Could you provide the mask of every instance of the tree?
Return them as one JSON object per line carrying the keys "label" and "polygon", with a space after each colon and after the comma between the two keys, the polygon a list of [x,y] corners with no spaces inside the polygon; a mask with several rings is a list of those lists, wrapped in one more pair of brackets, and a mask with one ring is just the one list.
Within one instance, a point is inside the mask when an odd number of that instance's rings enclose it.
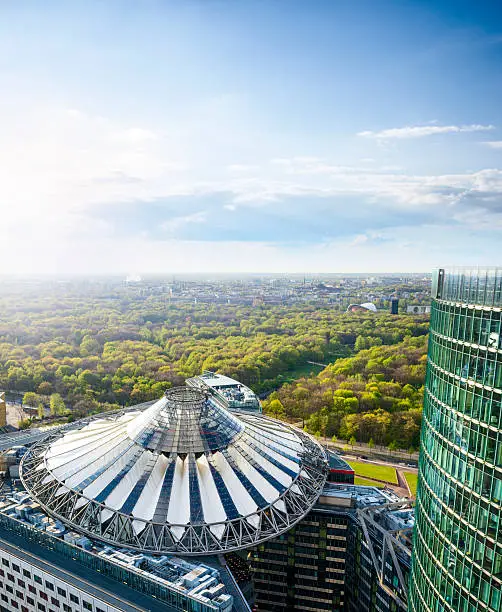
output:
{"label": "tree", "polygon": [[66,407],[64,401],[60,395],[56,393],[51,395],[50,402],[50,411],[52,415],[62,415],[66,411]]}
{"label": "tree", "polygon": [[353,436],[352,435],[350,439],[349,440],[349,444],[351,445],[352,449],[356,443],[356,438]]}
{"label": "tree", "polygon": [[37,410],[38,418],[42,420],[43,419],[45,415],[44,406],[42,402],[40,402]]}
{"label": "tree", "polygon": [[268,408],[268,412],[272,414],[275,418],[279,418],[285,414],[284,407],[280,400],[278,399],[274,399],[269,403]]}
{"label": "tree", "polygon": [[24,394],[22,402],[24,405],[35,408],[40,403],[41,399],[38,394],[30,391]]}
{"label": "tree", "polygon": [[20,430],[24,430],[29,428],[31,424],[31,419],[27,418],[28,419],[23,419],[19,421],[18,426],[18,427]]}
{"label": "tree", "polygon": [[375,444],[374,440],[372,439],[374,438],[370,438],[370,440],[368,442],[368,446],[371,451],[374,448]]}
{"label": "tree", "polygon": [[398,446],[397,442],[394,440],[390,442],[387,448],[388,448],[390,454],[395,451],[397,450]]}
{"label": "tree", "polygon": [[52,384],[46,381],[42,381],[38,386],[37,390],[40,395],[49,395],[52,391]]}

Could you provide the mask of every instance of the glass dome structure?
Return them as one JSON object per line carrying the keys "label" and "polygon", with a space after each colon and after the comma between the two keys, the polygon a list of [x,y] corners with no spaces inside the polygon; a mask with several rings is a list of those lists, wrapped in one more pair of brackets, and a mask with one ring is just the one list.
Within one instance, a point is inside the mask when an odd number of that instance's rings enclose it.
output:
{"label": "glass dome structure", "polygon": [[166,392],[162,398],[144,410],[132,410],[98,418],[69,431],[58,431],[34,445],[24,457],[21,466],[21,478],[26,488],[48,513],[79,531],[112,544],[152,553],[172,553],[190,555],[224,552],[252,546],[288,530],[307,513],[316,501],[326,480],[327,462],[323,448],[309,436],[283,423],[253,413],[231,413],[198,388],[178,387]]}

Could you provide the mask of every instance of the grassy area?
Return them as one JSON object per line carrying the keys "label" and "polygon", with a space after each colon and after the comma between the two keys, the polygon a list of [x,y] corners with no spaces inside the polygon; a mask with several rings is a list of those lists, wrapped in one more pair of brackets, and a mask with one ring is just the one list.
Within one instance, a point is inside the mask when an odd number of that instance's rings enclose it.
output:
{"label": "grassy area", "polygon": [[290,370],[282,372],[277,378],[281,380],[281,384],[285,383],[289,383],[293,382],[299,378],[306,377],[319,374],[324,368],[320,366],[309,364],[302,364]]}
{"label": "grassy area", "polygon": [[396,472],[395,468],[389,466],[370,464],[372,463],[364,463],[356,461],[349,461],[349,463],[353,468],[356,475],[368,478],[374,478],[394,484],[398,484]]}
{"label": "grassy area", "polygon": [[368,479],[355,476],[354,480],[354,484],[359,485],[369,486],[373,486],[379,488],[384,488],[385,485],[382,483],[374,481],[372,481]]}
{"label": "grassy area", "polygon": [[402,472],[406,480],[410,490],[411,493],[414,497],[416,494],[418,477],[417,473],[406,472]]}

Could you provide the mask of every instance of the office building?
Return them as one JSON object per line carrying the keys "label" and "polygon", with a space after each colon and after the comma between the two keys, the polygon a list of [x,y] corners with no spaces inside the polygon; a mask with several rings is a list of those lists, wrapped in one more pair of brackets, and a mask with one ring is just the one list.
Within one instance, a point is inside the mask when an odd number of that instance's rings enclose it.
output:
{"label": "office building", "polygon": [[391,298],[390,303],[390,313],[394,315],[396,315],[398,314],[399,306],[399,299],[397,298]]}
{"label": "office building", "polygon": [[260,544],[250,555],[256,599],[256,607],[259,612],[294,612],[298,611],[319,612],[405,612],[407,603],[407,590],[410,567],[411,531],[413,524],[413,513],[408,502],[402,502],[394,493],[370,487],[327,483],[312,511],[286,534]]}
{"label": "office building", "polygon": [[431,320],[422,430],[409,612],[453,612],[500,611],[502,607],[502,275],[502,269],[480,270],[437,270],[433,278]]}

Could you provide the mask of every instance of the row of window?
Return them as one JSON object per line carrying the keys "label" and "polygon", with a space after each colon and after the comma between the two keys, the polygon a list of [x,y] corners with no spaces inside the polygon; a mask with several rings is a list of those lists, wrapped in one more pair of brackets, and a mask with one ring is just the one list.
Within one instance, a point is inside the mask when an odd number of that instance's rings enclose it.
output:
{"label": "row of window", "polygon": [[439,401],[464,414],[466,418],[480,422],[487,427],[502,428],[502,392],[495,390],[483,388],[460,381],[450,374],[442,371],[430,362],[426,378],[426,389]]}
{"label": "row of window", "polygon": [[436,334],[431,332],[428,355],[430,361],[440,368],[461,378],[472,380],[482,385],[502,389],[502,354],[462,344],[455,343]]}
{"label": "row of window", "polygon": [[481,270],[476,268],[467,270],[465,269],[446,270],[438,288],[438,296],[445,300],[488,306],[502,306],[502,269],[496,268]]}
{"label": "row of window", "polygon": [[[24,601],[33,607],[35,602],[30,593],[57,608],[62,608],[64,612],[73,612],[73,608],[68,604],[61,602],[61,598],[68,598],[71,603],[77,606],[81,604],[84,610],[99,612],[105,612],[105,610],[84,599],[80,600],[79,596],[73,593],[69,593],[61,587],[54,584],[48,580],[44,581],[40,575],[31,572],[27,569],[2,557],[0,571],[0,589],[4,590],[8,593],[16,596],[19,600]],[[44,612],[46,608],[44,603],[39,602],[37,605],[39,610]],[[34,584],[27,584],[25,579],[30,580],[39,585],[38,592]],[[1,594],[2,601],[7,602],[9,598],[6,594]],[[9,570],[15,572],[21,576],[16,578]],[[56,597],[45,591],[44,588],[53,593]],[[19,608],[17,600],[16,605],[12,607]],[[14,590],[18,587],[24,590]]]}
{"label": "row of window", "polygon": [[430,328],[439,334],[465,342],[489,348],[502,348],[502,313],[499,311],[468,308],[441,302],[434,302],[431,311]]}

